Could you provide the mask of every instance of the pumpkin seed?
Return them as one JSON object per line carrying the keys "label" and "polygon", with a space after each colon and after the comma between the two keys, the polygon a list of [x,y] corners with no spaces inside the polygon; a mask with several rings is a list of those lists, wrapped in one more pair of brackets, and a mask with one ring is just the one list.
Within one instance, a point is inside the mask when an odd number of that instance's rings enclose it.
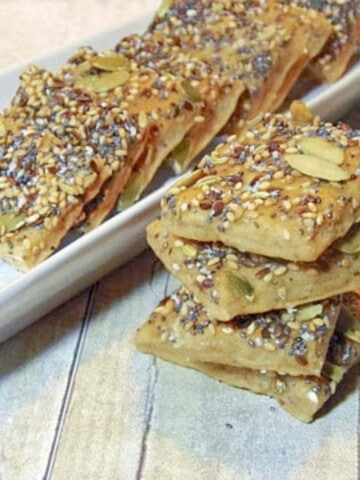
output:
{"label": "pumpkin seed", "polygon": [[157,15],[159,18],[163,18],[164,17],[171,6],[172,4],[172,0],[163,0],[158,10]]}
{"label": "pumpkin seed", "polygon": [[129,79],[130,75],[126,70],[121,70],[113,72],[106,73],[99,75],[91,75],[79,78],[76,80],[75,85],[76,87],[92,92],[98,93],[108,91],[113,89],[125,83]]}
{"label": "pumpkin seed", "polygon": [[181,87],[190,101],[194,103],[201,102],[202,98],[200,92],[187,81],[183,80],[181,83]]}
{"label": "pumpkin seed", "polygon": [[310,305],[306,305],[298,308],[298,310],[295,314],[295,317],[297,321],[302,322],[310,320],[322,315],[323,311],[323,305],[321,304],[312,304]]}
{"label": "pumpkin seed", "polygon": [[342,379],[346,370],[344,367],[338,366],[330,362],[326,362],[324,365],[324,372],[329,378],[337,383],[339,383]]}
{"label": "pumpkin seed", "polygon": [[335,243],[335,248],[339,251],[349,254],[354,254],[360,252],[360,229],[358,225],[357,228],[353,230],[353,229],[343,238],[339,240]]}
{"label": "pumpkin seed", "polygon": [[272,26],[268,26],[259,34],[258,39],[258,40],[262,41],[266,41],[271,39],[272,38],[273,38],[277,31],[275,26],[271,25]]}
{"label": "pumpkin seed", "polygon": [[147,114],[143,111],[142,111],[139,113],[138,120],[140,128],[146,128],[148,121]]}
{"label": "pumpkin seed", "polygon": [[350,174],[338,166],[321,158],[304,154],[285,154],[283,158],[293,168],[306,175],[317,178],[330,181],[334,181],[336,182],[346,180],[350,178]]}
{"label": "pumpkin seed", "polygon": [[143,190],[144,182],[144,177],[139,173],[141,172],[132,173],[132,174],[118,200],[117,209],[119,211],[123,211],[131,206],[139,199],[141,194]]}
{"label": "pumpkin seed", "polygon": [[97,177],[98,176],[94,173],[92,173],[88,175],[83,179],[83,187],[86,188],[90,187],[95,181]]}
{"label": "pumpkin seed", "polygon": [[215,12],[219,12],[223,10],[224,9],[224,5],[220,2],[217,2],[212,5],[212,10]]}
{"label": "pumpkin seed", "polygon": [[184,138],[174,149],[171,154],[169,159],[172,164],[173,164],[175,169],[177,172],[181,172],[183,169],[183,165],[185,161],[188,157],[189,151],[190,153],[191,144],[188,138]]}
{"label": "pumpkin seed", "polygon": [[25,223],[26,219],[26,215],[19,214],[15,215],[10,213],[2,213],[4,214],[0,214],[0,227],[4,227],[6,233],[12,232],[17,230],[21,228]]}
{"label": "pumpkin seed", "polygon": [[356,343],[360,343],[360,330],[353,329],[349,329],[343,332],[343,335],[351,340],[355,341]]}
{"label": "pumpkin seed", "polygon": [[74,80],[78,79],[78,78],[83,76],[84,74],[88,73],[91,68],[91,65],[89,61],[85,61],[74,68],[73,72],[73,76]]}
{"label": "pumpkin seed", "polygon": [[211,159],[211,163],[214,165],[218,165],[223,164],[229,161],[229,157],[217,157],[212,156]]}
{"label": "pumpkin seed", "polygon": [[0,137],[4,137],[6,135],[7,131],[4,123],[0,117]]}
{"label": "pumpkin seed", "polygon": [[321,137],[307,137],[301,139],[298,145],[304,154],[321,158],[333,164],[340,165],[344,162],[345,158],[345,152],[334,144]]}
{"label": "pumpkin seed", "polygon": [[60,189],[69,195],[75,195],[77,194],[77,190],[75,186],[70,185],[63,182],[60,182],[59,185]]}
{"label": "pumpkin seed", "polygon": [[114,72],[120,70],[129,70],[131,63],[129,59],[124,56],[120,55],[109,55],[107,56],[96,56],[91,58],[90,61],[91,66],[104,71]]}
{"label": "pumpkin seed", "polygon": [[193,185],[197,187],[205,185],[210,185],[215,183],[221,181],[221,177],[220,177],[216,175],[209,175],[207,176],[206,176],[197,181],[197,182]]}
{"label": "pumpkin seed", "polygon": [[192,245],[187,244],[189,245],[183,245],[182,250],[183,254],[188,257],[196,257],[197,253],[197,249]]}
{"label": "pumpkin seed", "polygon": [[231,271],[227,271],[227,277],[230,288],[235,296],[244,296],[247,300],[252,301],[254,300],[254,290],[250,283],[248,282],[246,278],[238,276]]}
{"label": "pumpkin seed", "polygon": [[171,185],[170,189],[175,188],[179,188],[184,186],[186,187],[194,184],[198,179],[203,177],[203,175],[202,171],[197,169],[197,170],[192,171],[185,174],[180,177],[175,183]]}
{"label": "pumpkin seed", "polygon": [[313,114],[309,108],[307,107],[305,103],[299,100],[296,100],[291,103],[290,108],[290,112],[292,116],[294,122],[303,123],[307,123],[312,122],[313,118],[314,118]]}

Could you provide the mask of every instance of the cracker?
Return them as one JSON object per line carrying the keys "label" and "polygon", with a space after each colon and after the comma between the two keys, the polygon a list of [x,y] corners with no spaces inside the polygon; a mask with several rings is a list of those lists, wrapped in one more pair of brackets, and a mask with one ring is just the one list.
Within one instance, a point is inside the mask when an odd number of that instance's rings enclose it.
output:
{"label": "cracker", "polygon": [[[223,321],[229,320],[238,314],[248,314],[265,312],[269,310],[293,307],[297,305],[323,299],[360,288],[360,255],[354,247],[354,253],[345,253],[337,248],[344,249],[341,245],[331,247],[314,262],[294,262],[242,252],[218,242],[200,242],[176,236],[164,228],[161,220],[156,220],[147,227],[147,240],[152,249],[164,265],[199,301],[213,318]],[[356,236],[360,230],[358,223],[356,231],[350,233]],[[246,294],[247,289],[251,291],[251,295]]]}
{"label": "cracker", "polygon": [[[360,44],[360,9],[358,0],[344,0],[339,2],[332,0],[323,0],[319,1],[311,0],[292,0],[291,4],[299,7],[307,11],[316,10],[332,25],[332,33],[319,55],[309,64],[308,69],[309,73],[319,81],[328,83],[338,80],[345,72],[357,48]],[[284,3],[288,5],[289,1]]]}
{"label": "cracker", "polygon": [[[3,112],[2,123],[5,127],[5,133],[0,139],[2,154],[0,166],[1,175],[0,216],[0,256],[20,269],[26,270],[34,266],[53,252],[81,214],[83,207],[97,195],[105,181],[117,170],[122,171],[126,163],[131,128],[137,129],[136,120],[125,111],[119,112],[109,111],[87,93],[65,84],[63,79],[39,67],[31,67],[22,75],[20,86],[10,106]],[[126,138],[114,142],[113,131],[124,128]],[[106,152],[101,151],[101,143],[107,143],[108,147]],[[139,130],[139,142],[144,134]]]}
{"label": "cracker", "polygon": [[162,216],[164,227],[176,235],[201,241],[218,241],[242,251],[294,261],[314,261],[337,239],[344,236],[357,219],[360,201],[359,161],[360,157],[360,132],[342,123],[335,125],[313,118],[304,123],[286,113],[282,114],[266,114],[242,133],[230,136],[225,143],[218,146],[201,160],[196,170],[169,189],[162,201]]}
{"label": "cracker", "polygon": [[154,311],[149,320],[138,332],[136,342],[138,348],[146,353],[155,353],[161,356],[162,352],[173,350],[183,357],[193,360],[246,368],[257,370],[267,369],[293,375],[319,375],[324,364],[330,339],[333,333],[340,309],[340,301],[337,297],[304,307],[296,311],[273,311],[256,315],[239,315],[229,322],[224,323],[211,318],[197,299],[182,287],[171,296],[165,299]]}
{"label": "cracker", "polygon": [[[320,376],[306,375],[294,376],[265,369],[259,370],[195,360],[191,352],[185,352],[172,346],[170,342],[166,342],[159,324],[157,333],[155,329],[144,333],[145,326],[140,327],[136,337],[136,342],[139,349],[143,351],[146,343],[145,352],[154,354],[167,361],[195,369],[225,383],[237,387],[247,389],[253,392],[274,397],[285,410],[299,420],[306,422],[311,422],[319,411],[335,392],[337,386],[347,371],[353,366],[359,363],[360,357],[360,345],[359,298],[357,294],[352,293],[345,296],[343,305],[336,331],[331,339],[324,368]],[[163,311],[168,305],[164,303],[161,307],[161,315],[167,317],[168,313]],[[358,332],[359,339],[354,341],[354,332]],[[226,352],[227,345],[223,343],[223,347]],[[348,327],[350,317],[351,328]],[[195,359],[198,352],[194,352]],[[349,332],[353,337],[349,338]]]}

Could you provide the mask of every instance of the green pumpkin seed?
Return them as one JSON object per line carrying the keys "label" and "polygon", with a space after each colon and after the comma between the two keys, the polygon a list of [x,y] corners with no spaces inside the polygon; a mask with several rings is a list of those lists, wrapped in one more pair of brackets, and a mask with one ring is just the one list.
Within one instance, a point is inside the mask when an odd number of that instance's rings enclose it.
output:
{"label": "green pumpkin seed", "polygon": [[290,108],[290,112],[292,116],[294,122],[305,123],[311,123],[314,117],[314,116],[310,109],[306,106],[304,102],[300,100],[296,100],[291,103]]}
{"label": "green pumpkin seed", "polygon": [[89,61],[85,61],[77,66],[76,67],[73,71],[73,79],[75,80],[81,77],[85,74],[88,73],[91,68],[91,65]]}
{"label": "green pumpkin seed", "polygon": [[304,154],[285,154],[283,158],[294,169],[306,175],[316,178],[336,182],[350,179],[350,174],[335,164],[329,162],[321,158]]}
{"label": "green pumpkin seed", "polygon": [[172,152],[169,158],[169,160],[173,165],[175,169],[176,172],[180,172],[183,171],[183,165],[185,161],[188,157],[190,151],[191,145],[190,141],[186,138],[184,138],[175,148]]}
{"label": "green pumpkin seed", "polygon": [[298,145],[304,154],[321,158],[333,164],[340,165],[344,162],[345,158],[345,152],[333,143],[330,142],[323,138],[319,137],[308,137],[300,139]]}
{"label": "green pumpkin seed", "polygon": [[229,157],[221,157],[211,156],[210,162],[214,165],[218,165],[226,163],[229,161]]}
{"label": "green pumpkin seed", "polygon": [[130,75],[126,70],[120,70],[113,72],[106,73],[99,75],[91,75],[79,78],[76,80],[75,85],[78,88],[97,93],[108,91],[113,89],[123,84],[129,79]]}
{"label": "green pumpkin seed", "polygon": [[230,288],[234,295],[238,297],[241,296],[246,298],[247,300],[252,301],[254,300],[254,290],[250,283],[248,282],[246,278],[237,275],[230,271],[227,272],[227,277]]}
{"label": "green pumpkin seed", "polygon": [[186,187],[189,186],[193,185],[198,179],[203,177],[203,174],[201,170],[197,169],[198,170],[191,171],[181,176],[175,183],[171,185],[170,189],[175,188],[180,188],[184,186]]}
{"label": "green pumpkin seed", "polygon": [[7,213],[2,213],[4,214],[0,214],[0,227],[4,227],[5,228],[5,232],[8,233],[13,232],[19,229],[25,224],[26,220],[26,216],[21,214],[13,215],[15,214]]}
{"label": "green pumpkin seed", "polygon": [[339,366],[336,365],[330,362],[326,362],[324,365],[324,372],[329,378],[337,383],[339,383],[342,379],[346,370],[346,368]]}
{"label": "green pumpkin seed", "polygon": [[118,211],[122,211],[128,208],[132,205],[139,199],[144,188],[145,181],[144,176],[141,171],[137,172],[133,172],[130,177],[127,183],[118,200],[117,209]]}
{"label": "green pumpkin seed", "polygon": [[343,335],[351,340],[355,341],[356,343],[360,343],[360,330],[353,329],[349,329],[343,332]]}
{"label": "green pumpkin seed", "polygon": [[335,248],[339,251],[349,254],[354,254],[360,252],[360,226],[357,226],[357,228],[352,230],[342,239],[338,240],[335,244]]}
{"label": "green pumpkin seed", "polygon": [[106,56],[96,56],[91,58],[90,61],[91,66],[104,71],[114,72],[120,70],[129,70],[131,63],[129,59],[121,55],[110,55]]}
{"label": "green pumpkin seed", "polygon": [[202,98],[200,92],[187,81],[183,80],[181,83],[181,86],[187,97],[190,101],[194,103],[201,102]]}
{"label": "green pumpkin seed", "polygon": [[4,123],[0,117],[0,137],[4,137],[6,135],[7,131]]}
{"label": "green pumpkin seed", "polygon": [[210,185],[218,182],[221,181],[221,177],[220,177],[216,175],[209,175],[207,176],[206,176],[197,181],[197,182],[193,185],[197,187],[205,185]]}
{"label": "green pumpkin seed", "polygon": [[159,18],[163,18],[164,17],[171,6],[172,4],[172,0],[163,0],[158,10],[157,15]]}
{"label": "green pumpkin seed", "polygon": [[143,111],[141,111],[138,117],[139,127],[143,129],[147,127],[148,121],[147,114]]}
{"label": "green pumpkin seed", "polygon": [[321,304],[313,304],[309,305],[306,305],[298,308],[298,310],[295,314],[295,317],[297,321],[302,322],[307,321],[313,319],[322,315],[323,311],[323,305]]}
{"label": "green pumpkin seed", "polygon": [[188,244],[183,246],[182,249],[183,254],[188,257],[196,257],[197,253],[198,253],[196,248],[193,246]]}

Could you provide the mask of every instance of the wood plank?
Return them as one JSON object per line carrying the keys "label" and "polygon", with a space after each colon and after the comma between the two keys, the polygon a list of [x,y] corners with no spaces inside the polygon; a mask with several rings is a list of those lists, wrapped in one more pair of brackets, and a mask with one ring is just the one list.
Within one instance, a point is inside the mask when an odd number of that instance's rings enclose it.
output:
{"label": "wood plank", "polygon": [[154,257],[147,252],[124,267],[107,277],[99,284],[94,310],[89,324],[68,413],[61,436],[53,470],[52,480],[92,478],[101,479],[127,479],[136,478],[139,462],[143,454],[143,439],[152,402],[153,388],[155,380],[152,357],[141,355],[135,350],[133,339],[136,328],[148,315],[156,303],[162,298],[167,275],[162,269],[154,272]]}
{"label": "wood plank", "polygon": [[169,364],[137,352],[133,345],[133,336],[136,328],[147,316],[166,290],[170,291],[176,283],[172,278],[169,286],[167,274],[161,270],[152,275],[153,257],[147,252],[124,268],[106,278],[101,284],[98,292],[95,310],[90,322],[68,414],[61,437],[52,479],[74,478],[168,480],[198,479],[231,480],[289,479],[345,480],[357,478],[358,394],[352,381],[350,392],[343,392],[344,398],[329,413],[310,425],[300,423],[281,410],[273,400],[221,384],[196,372]]}
{"label": "wood plank", "polygon": [[157,381],[151,427],[147,440],[146,456],[141,478],[148,480],[169,479],[174,480],[188,478],[195,480],[210,478],[214,480],[261,480],[265,479],[298,480],[316,479],[321,480],[346,480],[358,478],[357,453],[358,420],[357,415],[359,402],[353,379],[351,393],[324,417],[309,425],[298,422],[280,409],[274,400],[224,385],[193,371],[158,361]]}
{"label": "wood plank", "polygon": [[62,307],[56,310],[12,339],[0,346],[0,423],[1,427],[0,446],[0,480],[37,480],[43,477],[46,470],[64,396],[68,385],[68,381],[89,293],[86,291]]}

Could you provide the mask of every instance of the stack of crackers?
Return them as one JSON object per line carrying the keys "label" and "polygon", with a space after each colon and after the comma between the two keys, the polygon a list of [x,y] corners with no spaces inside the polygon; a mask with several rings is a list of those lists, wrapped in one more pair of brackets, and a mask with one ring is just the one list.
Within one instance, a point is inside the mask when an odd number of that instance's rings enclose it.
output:
{"label": "stack of crackers", "polygon": [[351,0],[315,2],[311,0],[278,1],[240,0],[165,0],[144,35],[128,35],[107,52],[98,52],[89,47],[80,49],[55,73],[32,65],[21,76],[19,87],[9,106],[0,117],[0,257],[22,270],[29,270],[54,252],[71,229],[86,231],[98,225],[114,210],[125,208],[137,200],[165,159],[172,165],[177,173],[184,171],[195,156],[225,127],[227,132],[239,131],[244,121],[254,118],[260,113],[278,108],[302,72],[309,72],[322,82],[337,80],[345,70],[359,42],[359,1]]}
{"label": "stack of crackers", "polygon": [[360,132],[342,123],[334,125],[316,118],[301,102],[293,102],[289,112],[281,114],[264,114],[203,157],[196,168],[171,187],[161,202],[161,217],[148,226],[147,236],[150,246],[166,267],[183,284],[176,292],[164,299],[137,333],[136,344],[139,349],[176,363],[197,369],[226,383],[275,397],[282,407],[300,420],[310,422],[332,394],[348,369],[360,361],[360,297],[356,292],[360,287]]}

